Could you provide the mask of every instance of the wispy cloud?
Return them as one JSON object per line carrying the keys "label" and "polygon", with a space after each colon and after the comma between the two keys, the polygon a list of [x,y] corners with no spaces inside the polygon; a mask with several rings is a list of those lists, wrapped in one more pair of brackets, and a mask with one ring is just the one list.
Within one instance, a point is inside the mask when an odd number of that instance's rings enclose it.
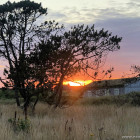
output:
{"label": "wispy cloud", "polygon": [[5,66],[1,65],[0,64],[0,68],[3,68]]}
{"label": "wispy cloud", "polygon": [[93,23],[99,20],[104,20],[114,18],[120,18],[131,17],[129,18],[136,17],[140,18],[140,5],[139,1],[135,0],[136,1],[130,1],[126,3],[121,3],[114,1],[110,1],[112,2],[110,7],[94,8],[96,7],[92,8],[86,7],[86,6],[78,8],[76,7],[62,7],[64,8],[58,11],[56,11],[50,10],[50,11],[49,15],[48,15],[50,19],[54,18],[60,22],[63,23],[72,24],[85,23],[87,24],[92,22]]}

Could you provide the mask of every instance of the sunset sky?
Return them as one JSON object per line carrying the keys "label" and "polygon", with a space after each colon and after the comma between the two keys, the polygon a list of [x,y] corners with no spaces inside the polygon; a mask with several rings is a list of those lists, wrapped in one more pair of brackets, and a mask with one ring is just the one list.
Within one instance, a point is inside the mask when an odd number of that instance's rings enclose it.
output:
{"label": "sunset sky", "polygon": [[[108,30],[114,34],[112,35],[117,35],[123,38],[121,45],[121,49],[119,51],[115,52],[111,52],[108,56],[105,66],[105,68],[113,67],[116,69],[113,73],[113,78],[119,78],[125,73],[129,72],[130,67],[134,64],[139,65],[140,65],[140,0],[85,0],[34,0],[35,2],[42,3],[43,7],[47,7],[48,9],[48,15],[45,20],[54,20],[65,25],[67,29],[68,28],[72,25],[79,24],[84,24],[88,25],[95,24],[95,28],[98,29],[104,28],[104,29]],[[0,77],[2,74],[3,66],[5,62],[1,60],[0,63]],[[7,0],[0,0],[0,4],[4,4]],[[10,0],[12,2],[15,0]],[[20,0],[16,0],[16,2]],[[79,80],[81,79],[76,79]]]}

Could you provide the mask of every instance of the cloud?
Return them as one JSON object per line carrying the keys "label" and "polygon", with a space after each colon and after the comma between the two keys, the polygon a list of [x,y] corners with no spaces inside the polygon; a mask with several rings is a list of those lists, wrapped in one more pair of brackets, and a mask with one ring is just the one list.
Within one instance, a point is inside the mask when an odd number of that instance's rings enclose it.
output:
{"label": "cloud", "polygon": [[51,9],[50,11],[49,9],[48,19],[54,19],[59,22],[67,25],[67,26],[75,24],[88,24],[97,22],[101,20],[113,19],[124,18],[131,18],[135,17],[139,18],[140,16],[140,9],[139,7],[140,3],[136,1],[129,1],[131,2],[121,4],[121,3],[113,1],[111,1],[111,5],[113,5],[109,7],[95,8],[90,8],[85,6],[83,7],[78,8],[76,7],[62,7],[64,8],[58,11],[56,9],[55,11]]}
{"label": "cloud", "polygon": [[0,65],[0,68],[4,68],[4,66],[2,65]]}
{"label": "cloud", "polygon": [[67,16],[67,15],[61,12],[50,10],[52,9],[48,9],[48,16],[52,18],[52,19],[59,18],[57,19],[62,18],[66,18]]}

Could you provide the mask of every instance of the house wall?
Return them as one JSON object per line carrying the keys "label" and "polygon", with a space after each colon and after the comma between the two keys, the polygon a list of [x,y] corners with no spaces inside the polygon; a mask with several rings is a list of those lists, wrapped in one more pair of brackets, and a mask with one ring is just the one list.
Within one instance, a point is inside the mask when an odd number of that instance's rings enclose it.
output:
{"label": "house wall", "polygon": [[109,90],[107,89],[97,89],[99,90],[95,90],[94,92],[96,96],[100,96],[109,95]]}
{"label": "house wall", "polygon": [[119,95],[124,94],[124,88],[122,87],[114,87],[116,88],[111,88],[107,89],[109,90],[109,95]]}
{"label": "house wall", "polygon": [[118,89],[120,89],[120,95],[125,94],[125,89],[126,88],[122,87]]}
{"label": "house wall", "polygon": [[90,97],[101,96],[105,96],[103,95],[107,96],[105,95],[110,95],[110,89],[101,89],[95,90],[92,89],[85,91],[83,95],[83,97]]}
{"label": "house wall", "polygon": [[134,83],[132,83],[125,85],[125,94],[127,94],[131,92],[140,92],[140,80],[138,81],[137,81]]}
{"label": "house wall", "polygon": [[124,88],[122,87],[118,87],[120,88],[114,88],[104,89],[92,90],[92,89],[85,91],[83,97],[88,97],[101,96],[115,95],[125,94],[124,93]]}
{"label": "house wall", "polygon": [[90,97],[94,96],[93,91],[92,90],[88,90],[84,92],[83,97]]}

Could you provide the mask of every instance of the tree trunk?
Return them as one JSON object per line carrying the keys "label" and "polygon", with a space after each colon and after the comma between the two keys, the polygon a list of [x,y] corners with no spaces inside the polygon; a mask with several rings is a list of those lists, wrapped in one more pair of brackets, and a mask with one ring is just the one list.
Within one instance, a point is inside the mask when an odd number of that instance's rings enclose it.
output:
{"label": "tree trunk", "polygon": [[39,96],[37,96],[37,97],[34,104],[33,103],[32,113],[34,113],[35,109],[35,107],[39,99]]}
{"label": "tree trunk", "polygon": [[25,104],[24,102],[24,110],[25,120],[27,120],[28,110],[30,100],[29,96],[27,99],[27,96],[24,100]]}
{"label": "tree trunk", "polygon": [[59,83],[58,88],[56,92],[57,95],[55,96],[57,97],[56,101],[55,108],[59,106],[60,104],[62,95],[63,83],[64,76],[62,76]]}
{"label": "tree trunk", "polygon": [[24,108],[24,110],[25,120],[27,120],[27,114],[28,116],[27,110],[28,112],[27,107],[26,105]]}
{"label": "tree trunk", "polygon": [[19,91],[15,90],[15,95],[16,101],[18,108],[20,106],[19,95],[18,97],[18,92]]}

